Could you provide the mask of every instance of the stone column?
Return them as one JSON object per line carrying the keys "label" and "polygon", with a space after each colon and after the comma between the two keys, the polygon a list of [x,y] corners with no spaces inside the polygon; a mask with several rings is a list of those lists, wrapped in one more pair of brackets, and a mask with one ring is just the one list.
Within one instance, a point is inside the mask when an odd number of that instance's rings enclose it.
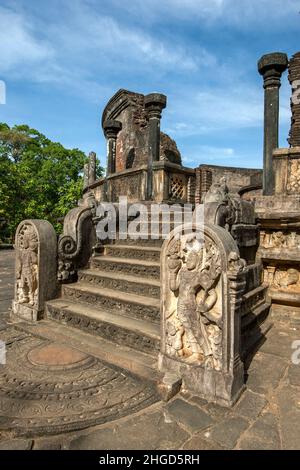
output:
{"label": "stone column", "polygon": [[264,100],[264,161],[263,184],[263,195],[271,195],[274,191],[274,176],[272,158],[273,150],[278,147],[279,110],[279,89],[281,85],[281,74],[287,69],[288,63],[288,58],[286,54],[282,53],[273,53],[262,56],[258,63],[258,71],[263,76],[265,93]]}
{"label": "stone column", "polygon": [[149,150],[148,163],[147,186],[147,199],[151,201],[153,194],[153,181],[152,163],[159,160],[160,144],[160,126],[161,114],[162,110],[166,107],[167,98],[165,95],[157,93],[151,93],[145,97],[145,107],[148,113],[149,123]]}
{"label": "stone column", "polygon": [[122,127],[121,122],[114,120],[108,120],[104,122],[103,128],[107,141],[107,167],[106,176],[108,176],[116,171],[116,142],[117,136]]}
{"label": "stone column", "polygon": [[89,153],[89,165],[88,180],[88,184],[91,185],[96,181],[96,153],[92,151],[92,152]]}

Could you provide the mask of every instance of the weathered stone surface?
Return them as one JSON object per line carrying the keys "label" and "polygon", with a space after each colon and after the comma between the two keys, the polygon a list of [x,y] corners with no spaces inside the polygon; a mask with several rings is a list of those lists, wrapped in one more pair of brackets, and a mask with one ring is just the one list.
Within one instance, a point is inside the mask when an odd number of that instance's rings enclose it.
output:
{"label": "weathered stone surface", "polygon": [[183,400],[179,399],[175,399],[166,407],[166,411],[174,418],[176,422],[181,423],[188,429],[191,431],[199,431],[208,427],[213,424],[212,418],[206,413],[202,410],[195,406],[188,403]]}
{"label": "weathered stone surface", "polygon": [[293,351],[292,344],[294,340],[298,339],[297,332],[291,329],[283,328],[273,328],[268,332],[266,340],[261,346],[260,351],[266,353],[274,355],[280,357],[284,359],[290,360]]}
{"label": "weathered stone surface", "polygon": [[249,419],[255,419],[261,412],[267,403],[266,399],[262,396],[257,394],[250,391],[246,391],[243,395],[239,401],[234,407],[234,412],[238,415],[240,415]]}
{"label": "weathered stone surface", "polygon": [[61,450],[62,446],[62,438],[59,439],[55,438],[49,438],[47,439],[35,439],[33,445],[33,450]]}
{"label": "weathered stone surface", "polygon": [[230,413],[230,408],[218,405],[218,404],[210,402],[198,396],[192,396],[190,393],[187,398],[183,395],[184,398],[192,404],[196,404],[198,406],[213,418],[213,419],[220,420],[222,419]]}
{"label": "weathered stone surface", "polygon": [[224,448],[218,444],[216,443],[209,442],[201,437],[197,435],[195,435],[188,441],[184,444],[183,449],[187,451],[188,450],[224,450]]}
{"label": "weathered stone surface", "polygon": [[146,449],[150,450],[157,449],[178,449],[180,445],[188,439],[189,434],[174,422],[171,422],[165,418],[164,414],[158,411],[154,411],[122,422],[115,426],[104,429],[100,429],[89,434],[79,437],[71,442],[70,447],[71,450],[89,450],[98,449],[109,450],[116,449],[123,450],[127,449],[131,450]]}
{"label": "weathered stone surface", "polygon": [[205,438],[210,442],[216,442],[218,443],[227,449],[232,449],[236,444],[242,432],[243,432],[249,427],[249,423],[245,418],[232,416],[219,423],[214,426],[208,431],[204,433]]}
{"label": "weathered stone surface", "polygon": [[282,443],[283,449],[295,450],[299,450],[300,446],[300,388],[298,387],[293,388],[284,386],[278,393],[279,416],[279,420],[281,428],[282,439]]}
{"label": "weathered stone surface", "polygon": [[6,440],[0,441],[0,449],[1,451],[10,450],[14,451],[19,450],[30,450],[32,447],[33,441],[28,439],[9,439],[11,440]]}
{"label": "weathered stone surface", "polygon": [[278,424],[278,421],[276,417],[270,413],[263,413],[257,420],[243,435],[240,441],[239,440],[238,448],[245,450],[252,450],[256,449],[269,450],[279,450],[281,446]]}
{"label": "weathered stone surface", "polygon": [[170,372],[170,373],[166,372],[168,373],[165,373],[162,379],[158,384],[158,390],[160,395],[164,401],[168,401],[175,395],[179,392],[182,384],[182,379],[175,374]]}
{"label": "weathered stone surface", "polygon": [[270,354],[266,354],[258,352],[255,357],[250,366],[247,373],[248,377],[246,383],[247,387],[254,392],[263,394],[273,390],[278,386],[280,381],[283,376],[286,369],[287,365],[286,361],[278,357],[274,356]]}
{"label": "weathered stone surface", "polygon": [[290,365],[288,369],[288,378],[290,385],[300,387],[300,364],[292,364],[294,365]]}

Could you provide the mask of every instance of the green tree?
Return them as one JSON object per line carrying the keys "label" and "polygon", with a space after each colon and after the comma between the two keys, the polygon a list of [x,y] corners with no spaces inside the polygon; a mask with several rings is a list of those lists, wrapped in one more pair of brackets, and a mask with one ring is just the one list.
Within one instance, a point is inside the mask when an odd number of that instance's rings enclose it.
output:
{"label": "green tree", "polygon": [[[12,237],[19,222],[26,218],[39,218],[49,220],[59,233],[62,227],[61,220],[70,209],[75,206],[81,196],[83,180],[82,170],[87,159],[86,155],[78,149],[67,149],[59,143],[53,142],[37,131],[26,125],[17,125],[11,128],[6,123],[0,123],[0,221],[6,221],[6,230]],[[103,171],[98,162],[97,169],[97,178],[102,175]]]}

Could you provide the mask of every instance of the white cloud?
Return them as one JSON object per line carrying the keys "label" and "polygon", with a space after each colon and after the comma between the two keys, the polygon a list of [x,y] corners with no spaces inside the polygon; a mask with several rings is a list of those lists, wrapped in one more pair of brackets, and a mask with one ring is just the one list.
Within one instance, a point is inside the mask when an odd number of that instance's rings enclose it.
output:
{"label": "white cloud", "polygon": [[253,23],[258,28],[264,28],[264,30],[276,27],[282,28],[286,27],[285,20],[298,19],[299,5],[298,0],[254,0],[162,0],[131,0],[129,3],[122,0],[110,0],[113,4],[126,11],[147,22],[159,21],[167,15],[169,19],[177,19],[191,21],[197,19],[202,21],[207,24],[215,25],[216,22],[226,25],[234,26],[239,29],[243,28],[253,28]]}
{"label": "white cloud", "polygon": [[[243,87],[239,84],[233,82],[230,87],[222,88],[217,85],[212,89],[202,88],[194,88],[179,94],[175,94],[169,97],[168,107],[165,113],[166,132],[170,134],[174,138],[211,134],[241,129],[263,127],[263,102],[264,98],[262,86],[257,88],[248,84]],[[283,92],[280,97],[281,101],[280,116],[281,125],[287,125],[290,121],[289,94],[289,87],[287,83],[284,83]]]}
{"label": "white cloud", "polygon": [[53,56],[53,50],[49,43],[35,38],[32,24],[21,15],[7,8],[0,7],[0,73],[8,73],[16,67],[23,66],[29,67],[33,64],[39,64]]}
{"label": "white cloud", "polygon": [[198,145],[190,151],[188,156],[183,156],[183,165],[195,164],[195,162],[204,161],[216,161],[230,159],[230,161],[238,157],[235,155],[235,151],[233,148],[212,146],[208,145]]}

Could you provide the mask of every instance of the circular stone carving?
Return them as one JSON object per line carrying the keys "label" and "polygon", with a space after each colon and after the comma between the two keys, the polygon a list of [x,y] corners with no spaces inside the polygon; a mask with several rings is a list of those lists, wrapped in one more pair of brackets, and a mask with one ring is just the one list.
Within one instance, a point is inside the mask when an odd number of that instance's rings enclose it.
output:
{"label": "circular stone carving", "polygon": [[75,368],[90,364],[94,362],[94,358],[72,348],[56,343],[50,343],[33,349],[28,352],[27,357],[30,363],[38,367],[49,369],[55,369]]}
{"label": "circular stone carving", "polygon": [[28,333],[20,332],[13,326],[1,332],[1,339],[6,342],[7,354],[7,364],[0,367],[0,431],[11,431],[14,435],[35,436],[45,434],[53,434],[80,429],[117,419],[142,409],[158,400],[157,392],[154,385],[133,376],[125,371],[103,363],[98,359],[73,349]]}

